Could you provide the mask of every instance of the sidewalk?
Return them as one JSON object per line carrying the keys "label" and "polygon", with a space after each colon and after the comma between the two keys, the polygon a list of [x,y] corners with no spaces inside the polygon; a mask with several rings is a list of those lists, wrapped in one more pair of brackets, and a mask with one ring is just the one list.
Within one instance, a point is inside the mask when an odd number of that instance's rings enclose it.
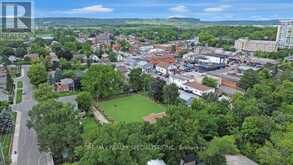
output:
{"label": "sidewalk", "polygon": [[109,124],[110,123],[102,113],[98,110],[97,110],[95,106],[92,106],[92,112],[93,112],[96,119],[98,121],[102,124]]}
{"label": "sidewalk", "polygon": [[10,164],[14,165],[17,165],[18,155],[17,151],[19,139],[20,128],[21,112],[16,112],[17,114],[16,120],[14,133],[13,140],[12,148],[11,159],[12,163]]}
{"label": "sidewalk", "polygon": [[[14,132],[12,145],[11,156],[12,165],[17,165],[18,154],[17,151],[19,139],[20,134],[21,112],[16,112],[16,119]],[[23,78],[24,74],[24,70],[22,68],[21,70],[21,76],[14,79],[15,88],[14,91],[13,105],[11,106],[16,106],[16,102],[17,88],[17,81],[21,80]]]}

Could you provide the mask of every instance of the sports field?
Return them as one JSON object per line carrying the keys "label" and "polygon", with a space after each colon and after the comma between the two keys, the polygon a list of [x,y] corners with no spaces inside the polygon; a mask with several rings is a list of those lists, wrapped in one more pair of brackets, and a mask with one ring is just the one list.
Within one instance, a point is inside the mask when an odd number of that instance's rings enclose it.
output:
{"label": "sports field", "polygon": [[166,111],[165,107],[154,102],[150,99],[142,95],[130,95],[132,96],[121,97],[107,101],[104,101],[99,104],[99,107],[103,110],[106,115],[106,116],[119,122],[125,122],[127,123],[132,122],[143,121],[143,117],[148,115],[152,113],[157,113]]}

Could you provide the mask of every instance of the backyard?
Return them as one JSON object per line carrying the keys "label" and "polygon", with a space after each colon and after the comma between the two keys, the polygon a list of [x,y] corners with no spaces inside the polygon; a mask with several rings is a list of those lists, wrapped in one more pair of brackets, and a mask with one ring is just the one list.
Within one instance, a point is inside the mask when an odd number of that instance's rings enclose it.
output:
{"label": "backyard", "polygon": [[125,123],[134,122],[138,122],[143,121],[143,117],[148,115],[152,113],[158,113],[166,111],[166,108],[163,106],[154,102],[150,99],[142,95],[130,95],[132,96],[121,97],[109,100],[110,101],[103,101],[99,103],[99,107],[105,114],[109,119],[120,122],[127,122]]}

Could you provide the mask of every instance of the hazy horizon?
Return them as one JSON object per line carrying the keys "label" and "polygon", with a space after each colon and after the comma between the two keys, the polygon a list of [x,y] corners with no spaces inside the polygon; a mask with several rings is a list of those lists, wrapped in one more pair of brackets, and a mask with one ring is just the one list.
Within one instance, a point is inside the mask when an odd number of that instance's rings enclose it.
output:
{"label": "hazy horizon", "polygon": [[145,19],[158,18],[165,19],[171,17],[176,17],[199,18],[206,21],[237,20],[265,20],[288,19],[293,18],[292,7],[293,9],[293,2],[289,0],[204,0],[206,1],[198,0],[139,0],[141,1],[133,0],[101,0],[97,1],[89,0],[52,0],[48,1],[40,0],[33,0],[34,8],[34,15],[36,18],[57,17],[69,17],[92,18],[101,18],[105,19],[114,18],[136,18]]}

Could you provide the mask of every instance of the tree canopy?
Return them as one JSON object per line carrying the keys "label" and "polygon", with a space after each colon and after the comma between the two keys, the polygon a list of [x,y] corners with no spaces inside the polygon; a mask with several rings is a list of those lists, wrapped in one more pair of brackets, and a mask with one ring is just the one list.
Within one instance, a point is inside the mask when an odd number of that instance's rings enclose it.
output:
{"label": "tree canopy", "polygon": [[82,88],[86,91],[90,92],[93,96],[103,97],[107,97],[116,94],[120,93],[122,89],[122,86],[123,82],[121,74],[117,71],[111,66],[107,65],[92,65],[87,72],[83,77],[81,80]]}

